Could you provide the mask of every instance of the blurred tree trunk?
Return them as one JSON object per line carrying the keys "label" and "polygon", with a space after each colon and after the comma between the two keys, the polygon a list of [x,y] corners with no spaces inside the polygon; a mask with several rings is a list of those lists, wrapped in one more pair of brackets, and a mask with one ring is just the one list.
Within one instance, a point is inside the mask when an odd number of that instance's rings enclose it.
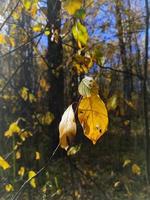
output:
{"label": "blurred tree trunk", "polygon": [[145,26],[146,24],[145,37],[145,52],[144,69],[144,77],[143,90],[144,104],[144,108],[145,126],[145,131],[146,149],[146,161],[147,177],[147,181],[149,185],[150,183],[150,143],[149,126],[149,121],[148,110],[149,112],[148,105],[148,93],[147,89],[148,79],[148,62],[149,44],[149,15],[150,15],[149,11],[149,7],[148,0],[145,0],[146,17]]}
{"label": "blurred tree trunk", "polygon": [[[122,11],[121,9],[123,5],[123,1],[117,0],[115,0],[115,4],[116,20],[116,26],[118,33],[119,46],[120,50],[120,55],[123,68],[124,72],[125,71],[130,73],[124,73],[123,76],[123,83],[124,99],[128,101],[131,101],[131,91],[132,79],[130,74],[131,70],[129,65],[128,67],[128,62],[126,46],[124,35],[123,22],[122,15]],[[125,127],[125,133],[126,135],[130,135],[131,127],[131,115],[130,110],[126,103],[125,102],[124,109],[124,120],[128,121],[128,123]]]}
{"label": "blurred tree trunk", "polygon": [[63,69],[61,65],[62,61],[62,55],[63,57],[62,50],[62,44],[60,36],[61,20],[60,14],[61,8],[61,1],[59,0],[58,1],[52,0],[47,0],[48,14],[48,28],[49,26],[51,32],[49,36],[48,37],[48,47],[47,58],[49,67],[48,72],[49,79],[50,85],[50,90],[48,98],[49,110],[53,113],[55,118],[49,128],[49,135],[51,139],[51,146],[53,150],[58,143],[58,127],[60,119],[64,109],[64,76]]}

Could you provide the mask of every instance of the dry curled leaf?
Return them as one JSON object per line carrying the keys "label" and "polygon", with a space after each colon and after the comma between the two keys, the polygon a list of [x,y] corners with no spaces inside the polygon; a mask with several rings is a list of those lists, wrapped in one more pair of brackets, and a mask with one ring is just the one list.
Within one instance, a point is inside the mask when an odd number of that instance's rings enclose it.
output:
{"label": "dry curled leaf", "polygon": [[59,132],[60,146],[66,150],[68,149],[69,145],[69,143],[76,134],[76,125],[74,112],[71,104],[64,113],[61,119],[61,121],[59,125]]}
{"label": "dry curled leaf", "polygon": [[98,95],[93,95],[90,97],[83,97],[83,98],[80,102],[78,109],[78,117],[84,131],[85,136],[87,137],[95,144],[100,137],[104,134],[107,129],[108,123],[108,116],[106,108],[104,103],[100,98]]}

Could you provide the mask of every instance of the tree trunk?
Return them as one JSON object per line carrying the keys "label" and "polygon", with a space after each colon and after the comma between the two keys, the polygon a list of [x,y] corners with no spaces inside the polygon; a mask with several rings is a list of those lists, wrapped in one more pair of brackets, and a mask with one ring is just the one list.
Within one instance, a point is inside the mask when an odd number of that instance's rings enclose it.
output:
{"label": "tree trunk", "polygon": [[[61,20],[60,16],[61,6],[61,1],[59,0],[58,1],[52,0],[47,0],[48,14],[48,27],[50,28],[51,32],[51,33],[48,37],[48,49],[47,58],[49,66],[48,73],[50,85],[50,90],[48,99],[49,109],[54,115],[55,118],[49,128],[49,134],[51,138],[51,146],[53,150],[58,143],[58,127],[64,107],[64,79],[63,70],[61,66],[60,66],[62,62],[62,44],[60,36]],[[55,38],[55,32],[57,36]]]}

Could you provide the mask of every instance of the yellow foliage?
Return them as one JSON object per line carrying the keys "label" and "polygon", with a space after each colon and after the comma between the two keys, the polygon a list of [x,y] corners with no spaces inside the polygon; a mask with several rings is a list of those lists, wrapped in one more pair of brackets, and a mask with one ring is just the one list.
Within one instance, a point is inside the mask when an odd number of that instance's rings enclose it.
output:
{"label": "yellow foliage", "polygon": [[88,36],[89,38],[88,33],[86,27],[83,25],[78,21],[79,22],[75,22],[77,23],[72,27],[72,31],[74,38],[78,43],[78,47],[79,45],[81,48],[81,45],[86,45],[86,44],[88,40]]}
{"label": "yellow foliage", "polygon": [[40,81],[40,86],[43,90],[47,92],[49,90],[50,86],[49,85],[43,77]]}
{"label": "yellow foliage", "polygon": [[2,34],[0,34],[0,44],[4,44],[5,42],[5,36]]}
{"label": "yellow foliage", "polygon": [[50,112],[47,112],[47,113],[43,115],[39,115],[38,117],[41,124],[46,125],[50,125],[54,119],[54,115]]}
{"label": "yellow foliage", "polygon": [[38,160],[40,159],[40,153],[39,152],[35,152],[35,159]]}
{"label": "yellow foliage", "polygon": [[63,115],[61,119],[61,121],[59,125],[59,138],[60,146],[66,150],[68,149],[69,145],[69,143],[68,142],[72,140],[72,139],[76,134],[76,129],[77,129],[76,127],[74,111],[73,110],[72,105],[70,105],[66,110]]}
{"label": "yellow foliage", "polygon": [[98,95],[93,95],[90,97],[82,97],[84,98],[80,101],[78,109],[78,117],[84,131],[85,136],[86,136],[95,144],[100,137],[104,134],[107,129],[108,123],[108,116],[106,108],[104,103],[100,98]]}
{"label": "yellow foliage", "polygon": [[21,130],[19,126],[18,127],[18,122],[13,122],[9,127],[9,129],[4,133],[4,137],[5,136],[9,138],[9,137],[13,136],[14,133],[18,133],[18,135]]}
{"label": "yellow foliage", "polygon": [[107,104],[107,109],[110,110],[115,110],[117,106],[117,95],[116,94],[114,95],[108,99]]}
{"label": "yellow foliage", "polygon": [[82,4],[82,0],[68,0],[64,1],[63,5],[64,9],[69,13],[67,14],[74,15],[77,10],[81,8]]}
{"label": "yellow foliage", "polygon": [[15,155],[17,160],[21,158],[21,154],[20,151],[17,151],[16,154],[17,155]]}
{"label": "yellow foliage", "polygon": [[132,173],[138,175],[142,174],[141,173],[141,169],[137,164],[133,164],[132,167]]}
{"label": "yellow foliage", "polygon": [[18,172],[19,177],[20,176],[24,176],[25,171],[25,167],[21,166]]}
{"label": "yellow foliage", "polygon": [[31,103],[36,102],[36,97],[32,94],[30,92],[29,96],[29,100]]}
{"label": "yellow foliage", "polygon": [[13,186],[11,184],[7,184],[6,186],[5,184],[5,190],[8,192],[10,192],[14,190]]}
{"label": "yellow foliage", "polygon": [[131,160],[128,159],[124,161],[123,166],[124,167],[131,163]]}
{"label": "yellow foliage", "polygon": [[22,132],[21,132],[18,134],[22,141],[25,141],[27,137],[28,138],[30,136],[32,136],[32,133],[29,131],[24,131]]}
{"label": "yellow foliage", "polygon": [[23,0],[23,3],[24,7],[27,11],[31,8],[32,2],[31,0]]}
{"label": "yellow foliage", "polygon": [[41,32],[42,28],[42,25],[40,24],[38,24],[34,26],[33,25],[32,30],[35,32]]}
{"label": "yellow foliage", "polygon": [[10,168],[10,166],[7,161],[4,160],[2,156],[0,156],[0,167],[1,167],[5,170],[9,168]]}
{"label": "yellow foliage", "polygon": [[20,92],[21,97],[25,100],[23,101],[27,101],[28,97],[28,90],[29,92],[28,88],[24,87],[23,87]]}
{"label": "yellow foliage", "polygon": [[30,185],[34,188],[36,188],[36,182],[34,176],[35,178],[36,174],[32,169],[31,172],[30,170],[28,174],[28,178],[30,181]]}

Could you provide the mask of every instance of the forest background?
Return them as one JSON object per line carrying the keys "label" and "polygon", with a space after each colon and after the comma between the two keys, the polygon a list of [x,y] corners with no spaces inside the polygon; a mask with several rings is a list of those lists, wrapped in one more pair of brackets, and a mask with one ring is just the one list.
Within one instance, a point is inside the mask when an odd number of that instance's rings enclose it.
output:
{"label": "forest background", "polygon": [[[144,0],[50,0],[0,0],[0,125],[0,200],[13,200],[17,199],[24,200],[48,199],[83,200],[124,200],[128,199],[143,200],[150,200],[150,145],[149,124],[150,78],[149,43],[150,39],[149,32],[149,0]],[[98,107],[98,104],[93,97],[81,97],[93,92],[88,77],[97,85],[96,90],[105,104],[108,114],[109,124],[107,128],[106,119],[101,119],[100,125],[108,129],[100,134],[94,142],[95,133],[90,138],[85,132],[96,122],[94,116],[90,122],[85,120],[86,127],[83,127],[79,113],[82,99],[87,98],[93,98],[94,106]],[[76,136],[65,135],[66,143],[63,147],[64,134],[59,127],[60,120],[64,112],[71,103],[73,105],[69,117],[73,114],[73,124],[75,120],[77,131]],[[71,117],[64,126],[66,128],[71,122]]]}

